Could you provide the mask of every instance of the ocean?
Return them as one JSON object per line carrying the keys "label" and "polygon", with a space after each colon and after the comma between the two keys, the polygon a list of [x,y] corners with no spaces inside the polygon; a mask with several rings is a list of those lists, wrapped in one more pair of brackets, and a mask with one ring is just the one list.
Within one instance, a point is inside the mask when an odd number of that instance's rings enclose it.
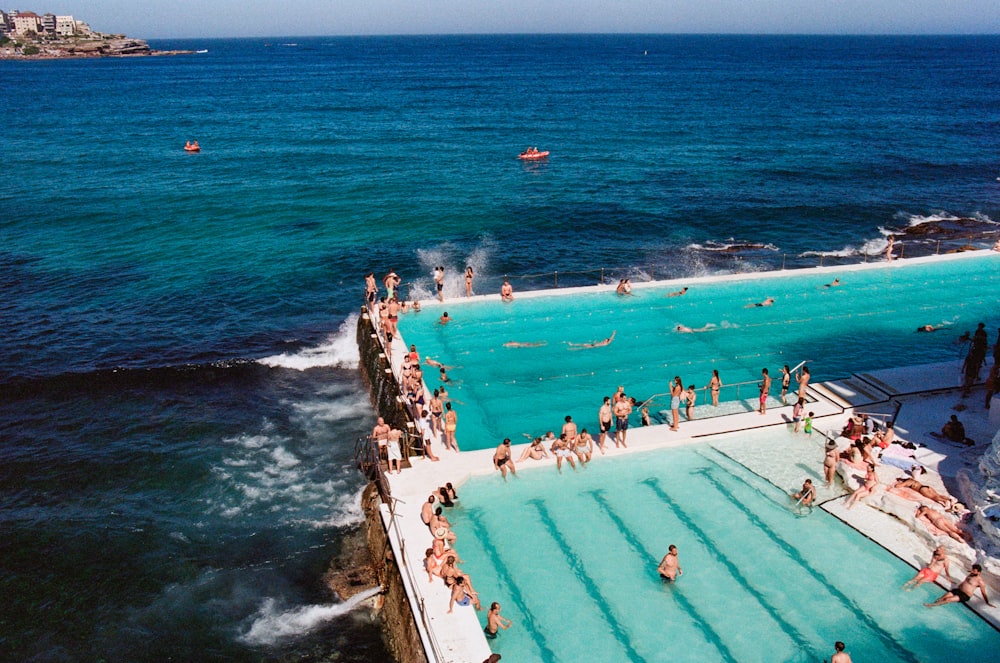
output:
{"label": "ocean", "polygon": [[[519,289],[627,278],[641,280],[879,260],[889,234],[905,257],[994,244],[1000,232],[1000,36],[857,37],[625,35],[328,37],[151,42],[153,48],[207,50],[190,56],[0,63],[0,121],[5,128],[0,173],[0,519],[0,659],[39,661],[389,661],[375,622],[359,611],[341,614],[321,577],[347,535],[361,523],[354,443],[374,422],[359,370],[353,332],[367,271],[397,270],[410,297],[429,297],[434,265],[448,270],[447,295],[460,296],[460,270],[475,266],[477,292],[494,292],[507,274]],[[526,164],[515,157],[529,145],[552,152],[547,160]],[[187,139],[201,142],[198,155],[181,150]]]}

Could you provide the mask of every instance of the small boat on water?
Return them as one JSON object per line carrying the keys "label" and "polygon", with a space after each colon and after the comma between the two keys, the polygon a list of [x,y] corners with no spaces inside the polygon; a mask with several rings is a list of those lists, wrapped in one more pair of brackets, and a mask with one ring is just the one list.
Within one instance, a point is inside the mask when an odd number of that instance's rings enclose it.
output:
{"label": "small boat on water", "polygon": [[200,152],[200,146],[197,141],[192,142],[188,141],[185,145],[183,149],[188,152]]}
{"label": "small boat on water", "polygon": [[536,148],[529,148],[518,155],[518,158],[525,160],[536,160],[545,158],[551,153],[548,151],[540,151]]}

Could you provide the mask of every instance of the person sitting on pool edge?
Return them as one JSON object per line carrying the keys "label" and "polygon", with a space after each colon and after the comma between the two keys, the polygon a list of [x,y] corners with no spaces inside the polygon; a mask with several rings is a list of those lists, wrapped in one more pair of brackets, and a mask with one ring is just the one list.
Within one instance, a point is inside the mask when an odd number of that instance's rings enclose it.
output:
{"label": "person sitting on pool edge", "polygon": [[496,449],[493,458],[493,462],[495,466],[501,473],[504,480],[506,479],[508,469],[512,475],[516,475],[516,470],[511,453],[511,439],[505,438],[501,444]]}
{"label": "person sitting on pool edge", "polygon": [[665,582],[670,582],[675,581],[678,576],[682,575],[682,570],[679,564],[678,552],[676,545],[671,544],[668,548],[668,552],[663,558],[659,564],[657,570],[661,578]]}
{"label": "person sitting on pool edge", "polygon": [[985,583],[981,577],[982,566],[978,564],[973,564],[971,572],[966,577],[960,584],[940,597],[934,603],[924,603],[925,607],[937,607],[944,604],[957,602],[968,603],[974,594],[976,589],[979,589],[987,606],[994,607],[989,601],[985,589]]}
{"label": "person sitting on pool edge", "polygon": [[528,459],[539,460],[549,457],[547,453],[540,437],[536,437],[524,450],[518,460],[519,463]]}
{"label": "person sitting on pool edge", "polygon": [[467,606],[471,603],[477,611],[482,609],[479,600],[478,595],[473,589],[470,582],[468,582],[468,576],[464,576],[455,577],[455,583],[452,587],[449,603],[448,614],[452,613],[454,605]]}

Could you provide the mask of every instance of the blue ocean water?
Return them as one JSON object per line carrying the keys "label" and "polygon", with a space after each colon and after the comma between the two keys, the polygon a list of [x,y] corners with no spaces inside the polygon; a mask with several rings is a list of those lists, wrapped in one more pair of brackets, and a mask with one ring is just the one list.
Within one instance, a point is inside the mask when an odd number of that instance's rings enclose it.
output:
{"label": "blue ocean water", "polygon": [[[1000,230],[1000,37],[614,36],[544,35],[233,40],[157,43],[153,47],[208,49],[188,57],[0,63],[3,162],[0,168],[0,391],[0,560],[3,658],[49,660],[385,660],[375,625],[347,616],[302,627],[296,636],[260,633],[299,607],[334,602],[319,577],[347,530],[357,525],[360,478],[352,469],[353,442],[373,421],[351,344],[363,273],[396,268],[414,295],[429,291],[431,266],[475,264],[478,289],[494,290],[504,274],[516,275],[519,288],[594,281],[594,272],[660,278],[878,258],[889,232],[910,256],[994,242]],[[525,164],[514,157],[529,144],[553,151],[545,162]],[[201,141],[200,155],[180,150],[189,138]]]}

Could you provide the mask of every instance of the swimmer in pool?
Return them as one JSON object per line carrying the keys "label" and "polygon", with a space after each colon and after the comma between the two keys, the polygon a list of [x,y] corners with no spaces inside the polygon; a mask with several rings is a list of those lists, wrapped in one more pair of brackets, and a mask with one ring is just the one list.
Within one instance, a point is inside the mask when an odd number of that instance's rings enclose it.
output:
{"label": "swimmer in pool", "polygon": [[811,506],[816,496],[816,492],[811,480],[807,478],[804,482],[799,492],[794,493],[792,496],[793,499],[797,500],[797,504],[801,504],[803,506]]}
{"label": "swimmer in pool", "polygon": [[668,553],[663,557],[657,568],[658,573],[664,582],[672,582],[683,573],[679,563],[678,553],[676,545],[670,545],[668,549]]}
{"label": "swimmer in pool", "polygon": [[775,301],[771,296],[760,302],[749,304],[744,308],[764,307],[768,307],[773,305]]}
{"label": "swimmer in pool", "polygon": [[593,348],[606,346],[612,343],[616,334],[616,330],[614,330],[611,335],[611,336],[601,341],[597,341],[586,343],[568,343],[568,346],[580,348]]}
{"label": "swimmer in pool", "polygon": [[512,341],[503,343],[503,347],[516,348],[541,347],[546,345],[546,341],[534,342],[517,342]]}
{"label": "swimmer in pool", "polygon": [[710,331],[716,327],[715,323],[708,323],[702,327],[698,328],[691,328],[681,324],[676,325],[675,331],[679,333],[692,333],[705,332]]}
{"label": "swimmer in pool", "polygon": [[684,295],[688,291],[688,287],[685,287],[681,289],[681,290],[669,293],[664,296],[666,297],[676,297]]}

